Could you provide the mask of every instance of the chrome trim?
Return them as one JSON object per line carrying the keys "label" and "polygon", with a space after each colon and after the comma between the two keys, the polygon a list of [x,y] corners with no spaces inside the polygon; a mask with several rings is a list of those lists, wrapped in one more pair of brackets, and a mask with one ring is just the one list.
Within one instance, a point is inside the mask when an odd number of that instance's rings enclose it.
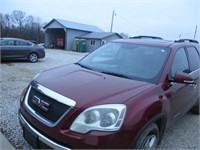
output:
{"label": "chrome trim", "polygon": [[36,84],[37,89],[43,93],[44,94],[54,99],[59,102],[69,106],[74,107],[76,103],[75,101],[62,95],[55,92],[39,84]]}
{"label": "chrome trim", "polygon": [[200,68],[199,68],[195,70],[188,74],[192,74],[197,72],[200,71]]}
{"label": "chrome trim", "polygon": [[186,80],[184,80],[184,83],[191,84],[195,84],[194,80],[190,81]]}
{"label": "chrome trim", "polygon": [[23,125],[25,125],[36,134],[37,134],[39,140],[46,144],[47,145],[53,148],[54,149],[61,149],[66,150],[70,150],[72,149],[63,146],[54,142],[43,135],[33,128],[25,119],[20,112],[19,117],[19,118]]}
{"label": "chrome trim", "polygon": [[[75,106],[76,102],[55,92],[49,89],[48,89],[45,87],[38,84],[36,84],[37,90],[41,92],[47,96],[52,98],[57,101],[62,103],[64,103],[62,104],[72,107],[68,109],[55,123],[53,123],[47,120],[41,116],[37,114],[37,112],[30,107],[28,103],[28,99],[31,88],[34,88],[30,85],[27,91],[27,93],[25,97],[25,107],[31,114],[31,115],[37,119],[41,120],[40,121],[48,126],[52,127],[56,125],[63,117],[65,115],[71,110],[71,108]],[[60,98],[62,98],[62,100],[60,101],[57,100]],[[59,97],[56,97],[57,96]]]}

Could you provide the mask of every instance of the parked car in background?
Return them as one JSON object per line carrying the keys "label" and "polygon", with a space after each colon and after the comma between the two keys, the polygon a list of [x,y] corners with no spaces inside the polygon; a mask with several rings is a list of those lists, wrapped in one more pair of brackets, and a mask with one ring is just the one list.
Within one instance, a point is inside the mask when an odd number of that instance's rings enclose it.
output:
{"label": "parked car in background", "polygon": [[38,45],[45,47],[45,44],[43,43],[38,43]]}
{"label": "parked car in background", "polygon": [[35,44],[38,44],[36,40],[27,40]]}
{"label": "parked car in background", "polygon": [[39,74],[33,80],[23,92],[20,101],[19,119],[23,130],[24,138],[35,148],[72,149],[155,149],[161,141],[166,129],[187,112],[190,110],[195,113],[199,114],[199,109],[200,67],[200,46],[197,41],[184,39],[176,41],[168,41],[160,39],[151,39],[137,38],[135,39],[122,39],[113,41],[101,47],[88,55],[77,63],[63,66],[52,69]]}
{"label": "parked car in background", "polygon": [[37,60],[45,57],[45,50],[43,46],[38,45],[26,40],[17,38],[0,38],[0,44],[1,60],[21,60],[25,59],[28,60],[33,63],[39,61]]}

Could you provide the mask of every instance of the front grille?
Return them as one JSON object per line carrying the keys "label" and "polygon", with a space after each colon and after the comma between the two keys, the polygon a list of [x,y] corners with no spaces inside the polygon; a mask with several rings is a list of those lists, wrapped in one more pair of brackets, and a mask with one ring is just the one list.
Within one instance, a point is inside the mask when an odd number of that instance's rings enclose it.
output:
{"label": "front grille", "polygon": [[[54,123],[59,120],[59,119],[64,113],[70,109],[70,106],[66,105],[63,104],[53,99],[48,96],[45,95],[39,91],[38,91],[32,87],[29,94],[28,101],[28,105],[34,110],[36,114],[40,116],[49,122]],[[39,103],[38,105],[34,103],[35,96],[37,98],[39,98],[40,102],[39,102],[40,104],[42,100],[43,103],[50,104],[47,106],[45,106],[43,107],[48,109],[46,110],[44,109],[39,106]]]}
{"label": "front grille", "polygon": [[31,114],[42,122],[50,126],[54,126],[62,117],[63,116],[72,108],[74,107],[76,103],[75,101],[57,93],[35,82],[32,82],[29,87],[27,93],[25,97],[25,104],[26,108]]}

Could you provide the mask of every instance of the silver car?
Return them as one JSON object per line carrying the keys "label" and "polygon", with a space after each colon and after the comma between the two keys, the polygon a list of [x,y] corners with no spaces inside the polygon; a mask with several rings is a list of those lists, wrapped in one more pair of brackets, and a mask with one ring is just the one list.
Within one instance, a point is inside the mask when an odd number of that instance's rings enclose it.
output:
{"label": "silver car", "polygon": [[28,60],[33,63],[39,61],[37,60],[45,57],[45,54],[44,47],[33,43],[29,41],[23,39],[15,38],[0,38],[0,44],[1,60],[16,60],[16,59],[20,60],[24,59]]}

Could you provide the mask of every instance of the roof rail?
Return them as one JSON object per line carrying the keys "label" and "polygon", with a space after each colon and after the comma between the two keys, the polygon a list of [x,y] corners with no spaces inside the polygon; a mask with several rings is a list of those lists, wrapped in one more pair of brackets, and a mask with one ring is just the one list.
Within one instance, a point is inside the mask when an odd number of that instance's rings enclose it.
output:
{"label": "roof rail", "polygon": [[162,39],[164,38],[153,36],[145,36],[142,35],[138,36],[130,37],[130,39]]}
{"label": "roof rail", "polygon": [[196,40],[192,39],[181,39],[173,41],[176,42],[190,42],[199,44],[200,43]]}

